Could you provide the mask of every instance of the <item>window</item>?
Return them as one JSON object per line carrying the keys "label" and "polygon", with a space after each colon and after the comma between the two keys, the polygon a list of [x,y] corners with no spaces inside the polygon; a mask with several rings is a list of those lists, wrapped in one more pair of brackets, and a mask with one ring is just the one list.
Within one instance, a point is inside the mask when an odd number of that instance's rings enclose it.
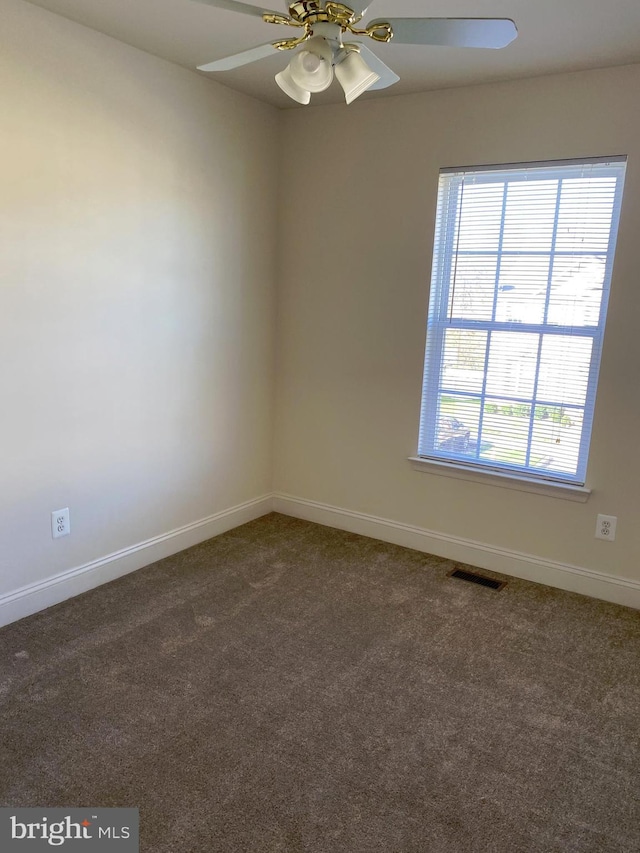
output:
{"label": "window", "polygon": [[450,462],[480,470],[577,485],[584,485],[608,295],[621,201],[626,157],[462,170],[443,170],[440,176],[418,453],[421,458]]}

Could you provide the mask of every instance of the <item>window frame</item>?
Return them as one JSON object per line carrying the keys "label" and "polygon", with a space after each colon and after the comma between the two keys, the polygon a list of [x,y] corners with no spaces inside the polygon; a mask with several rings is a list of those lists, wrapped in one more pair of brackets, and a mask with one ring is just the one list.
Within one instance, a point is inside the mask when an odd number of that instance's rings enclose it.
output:
{"label": "window frame", "polygon": [[[414,468],[487,482],[495,480],[496,485],[554,494],[559,488],[572,500],[586,500],[590,492],[585,486],[590,443],[607,310],[620,217],[627,157],[615,156],[460,168],[448,168],[440,170],[430,293],[417,455],[411,458]],[[590,338],[592,343],[585,397],[581,432],[576,473],[532,471],[529,467],[534,421],[532,414],[528,429],[526,466],[472,458],[466,453],[437,447],[439,397],[442,392],[443,355],[446,330],[452,328],[490,333],[499,331],[536,334],[538,338],[534,388],[531,403],[536,406],[542,404],[536,397],[544,336],[578,334],[582,338]],[[473,175],[474,184],[504,182],[498,247],[487,250],[487,255],[496,258],[496,279],[493,295],[492,319],[496,315],[505,226],[507,187],[517,182],[530,180],[534,169],[540,181],[545,175],[559,181],[550,247],[539,255],[551,259],[542,322],[524,323],[507,320],[451,318],[449,311],[455,280],[451,275],[453,266],[460,254],[454,242],[459,231],[460,199],[466,176]],[[556,251],[562,184],[564,180],[584,176],[584,169],[598,164],[598,177],[616,177],[616,182],[597,325],[571,326],[548,323],[552,271],[557,257],[594,256],[594,252]],[[493,395],[486,393],[489,344],[485,349],[485,368],[481,393],[450,389],[454,395],[479,397],[481,404]],[[481,436],[483,413],[481,407],[477,434]],[[467,250],[470,254],[481,255],[481,250]],[[534,255],[530,250],[523,250],[523,254]]]}

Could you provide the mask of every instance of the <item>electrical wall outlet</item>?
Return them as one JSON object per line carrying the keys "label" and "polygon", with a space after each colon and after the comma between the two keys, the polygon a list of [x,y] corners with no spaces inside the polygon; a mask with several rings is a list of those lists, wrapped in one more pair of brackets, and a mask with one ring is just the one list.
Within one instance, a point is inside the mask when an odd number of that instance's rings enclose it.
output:
{"label": "electrical wall outlet", "polygon": [[598,514],[595,535],[596,538],[611,541],[615,540],[617,517]]}
{"label": "electrical wall outlet", "polygon": [[70,520],[69,507],[53,512],[51,516],[52,535],[53,539],[62,537],[70,534]]}

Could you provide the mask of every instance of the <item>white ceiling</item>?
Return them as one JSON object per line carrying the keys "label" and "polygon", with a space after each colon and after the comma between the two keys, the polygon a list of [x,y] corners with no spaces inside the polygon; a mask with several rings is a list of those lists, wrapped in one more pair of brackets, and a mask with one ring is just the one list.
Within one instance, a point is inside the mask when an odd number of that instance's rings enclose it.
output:
{"label": "white ceiling", "polygon": [[[363,95],[362,99],[552,73],[640,62],[640,0],[447,0],[373,0],[363,23],[369,18],[416,16],[443,17],[503,17],[515,20],[520,36],[504,50],[487,50],[368,44],[402,79],[389,89]],[[291,29],[266,24],[257,18],[218,9],[189,0],[30,0],[30,2],[146,51],[192,69],[198,65],[278,38],[291,36]],[[230,72],[209,75],[221,83],[279,107],[298,107],[276,86],[273,77],[288,61],[286,55],[275,53],[273,57]],[[340,102],[343,98],[340,87],[335,82],[329,91],[312,97],[312,104]],[[284,11],[284,0],[267,1],[266,8]]]}

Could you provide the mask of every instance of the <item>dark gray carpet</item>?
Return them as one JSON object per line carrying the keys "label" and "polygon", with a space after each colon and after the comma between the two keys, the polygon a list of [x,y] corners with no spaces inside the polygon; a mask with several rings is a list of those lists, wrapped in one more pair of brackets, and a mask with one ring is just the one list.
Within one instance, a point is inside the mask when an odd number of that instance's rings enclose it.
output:
{"label": "dark gray carpet", "polygon": [[0,631],[0,701],[2,729],[0,804],[11,806],[139,806],[144,853],[218,853],[290,851],[369,853],[554,853],[636,853],[640,848],[640,613],[514,579],[499,593],[445,577],[452,563],[417,552],[273,514]]}

